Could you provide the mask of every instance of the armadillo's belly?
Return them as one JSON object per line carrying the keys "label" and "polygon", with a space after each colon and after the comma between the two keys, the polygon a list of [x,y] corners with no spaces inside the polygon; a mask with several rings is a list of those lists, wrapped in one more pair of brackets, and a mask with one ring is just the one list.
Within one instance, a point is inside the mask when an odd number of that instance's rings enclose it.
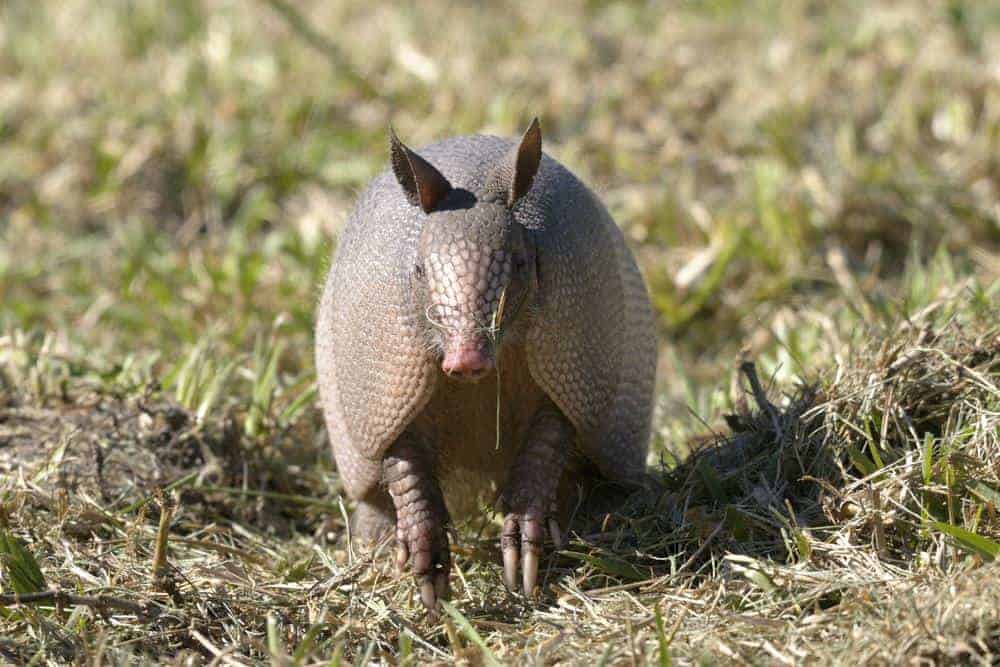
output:
{"label": "armadillo's belly", "polygon": [[474,514],[485,504],[491,506],[521,446],[525,432],[545,395],[531,379],[522,355],[517,350],[505,351],[499,363],[501,392],[497,391],[497,373],[492,374],[474,384],[440,377],[436,392],[423,412],[414,422],[413,427],[421,439],[436,451],[436,473],[451,515],[457,519]]}

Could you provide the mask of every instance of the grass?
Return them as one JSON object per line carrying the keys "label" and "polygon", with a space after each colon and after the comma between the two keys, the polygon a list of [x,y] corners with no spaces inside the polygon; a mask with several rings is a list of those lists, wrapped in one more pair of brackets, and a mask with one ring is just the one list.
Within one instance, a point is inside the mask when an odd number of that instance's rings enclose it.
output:
{"label": "grass", "polygon": [[[407,8],[271,0],[237,4],[218,0],[28,3],[15,0],[0,7],[0,619],[0,654],[9,662],[415,663],[424,661],[621,663],[986,662],[1000,655],[1000,329],[1000,97],[996,86],[1000,16],[990,3],[607,3]],[[494,525],[460,527],[451,607],[438,625],[426,621],[407,578],[399,581],[345,544],[347,512],[316,407],[311,344],[312,312],[337,232],[356,192],[386,162],[388,123],[413,145],[453,133],[483,131],[514,135],[537,113],[548,150],[596,187],[630,238],[654,294],[662,343],[651,467],[657,482],[593,525],[578,526],[565,550],[547,560],[542,598],[529,602],[503,593]],[[17,606],[9,596],[58,591]]]}

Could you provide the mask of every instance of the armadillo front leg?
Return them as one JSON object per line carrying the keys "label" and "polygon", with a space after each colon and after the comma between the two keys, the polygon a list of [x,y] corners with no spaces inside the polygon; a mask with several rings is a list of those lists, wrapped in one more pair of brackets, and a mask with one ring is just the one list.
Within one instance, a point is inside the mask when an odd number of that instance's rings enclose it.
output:
{"label": "armadillo front leg", "polygon": [[431,457],[428,451],[415,442],[412,437],[405,433],[390,449],[384,460],[384,475],[396,512],[397,568],[402,570],[409,564],[418,584],[421,599],[426,608],[434,614],[437,600],[448,597],[449,585],[450,559],[447,529],[450,519],[439,485],[433,474]]}
{"label": "armadillo front leg", "polygon": [[501,510],[506,513],[501,536],[505,585],[512,591],[518,589],[518,568],[521,567],[521,581],[525,595],[531,595],[535,589],[543,543],[547,533],[557,546],[562,542],[557,517],[558,488],[574,433],[573,427],[555,405],[548,403],[537,412],[527,433],[525,441],[509,474],[501,499]]}

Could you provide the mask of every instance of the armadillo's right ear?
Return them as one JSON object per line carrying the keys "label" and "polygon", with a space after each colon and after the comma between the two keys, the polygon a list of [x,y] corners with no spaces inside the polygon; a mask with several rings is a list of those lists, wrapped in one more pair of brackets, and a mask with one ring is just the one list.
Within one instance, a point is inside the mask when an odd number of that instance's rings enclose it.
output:
{"label": "armadillo's right ear", "polygon": [[426,213],[431,213],[452,188],[446,178],[433,166],[418,154],[410,149],[398,139],[392,127],[390,125],[391,162],[393,171],[409,202],[414,206],[418,206]]}
{"label": "armadillo's right ear", "polygon": [[507,194],[506,203],[511,206],[529,191],[541,162],[542,152],[542,137],[538,119],[535,118],[523,136],[518,146],[512,149],[505,158],[503,163],[498,166],[493,178],[493,187]]}

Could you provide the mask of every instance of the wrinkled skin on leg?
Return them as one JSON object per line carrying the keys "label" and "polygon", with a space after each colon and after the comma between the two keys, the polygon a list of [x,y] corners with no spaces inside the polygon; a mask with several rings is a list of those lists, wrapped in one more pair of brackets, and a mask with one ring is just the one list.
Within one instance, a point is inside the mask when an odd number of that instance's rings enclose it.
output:
{"label": "wrinkled skin on leg", "polygon": [[356,505],[351,517],[351,536],[354,543],[363,549],[373,550],[383,542],[395,534],[396,514],[392,499],[384,487],[379,486],[370,493]]}
{"label": "wrinkled skin on leg", "polygon": [[450,556],[447,529],[450,519],[438,482],[434,477],[430,454],[405,432],[390,449],[384,460],[384,476],[396,515],[396,566],[401,572],[408,565],[416,580],[422,602],[432,614],[436,615],[437,600],[449,597]]}
{"label": "wrinkled skin on leg", "polygon": [[[510,472],[500,499],[500,510],[506,514],[501,535],[501,546],[504,568],[504,582],[509,590],[516,591],[520,587],[524,594],[530,596],[536,588],[540,558],[545,538],[549,536],[557,547],[561,545],[562,535],[558,520],[558,496],[560,483],[574,435],[573,426],[551,402],[547,402],[536,414],[527,433],[525,442]],[[520,568],[520,583],[517,575]]]}

